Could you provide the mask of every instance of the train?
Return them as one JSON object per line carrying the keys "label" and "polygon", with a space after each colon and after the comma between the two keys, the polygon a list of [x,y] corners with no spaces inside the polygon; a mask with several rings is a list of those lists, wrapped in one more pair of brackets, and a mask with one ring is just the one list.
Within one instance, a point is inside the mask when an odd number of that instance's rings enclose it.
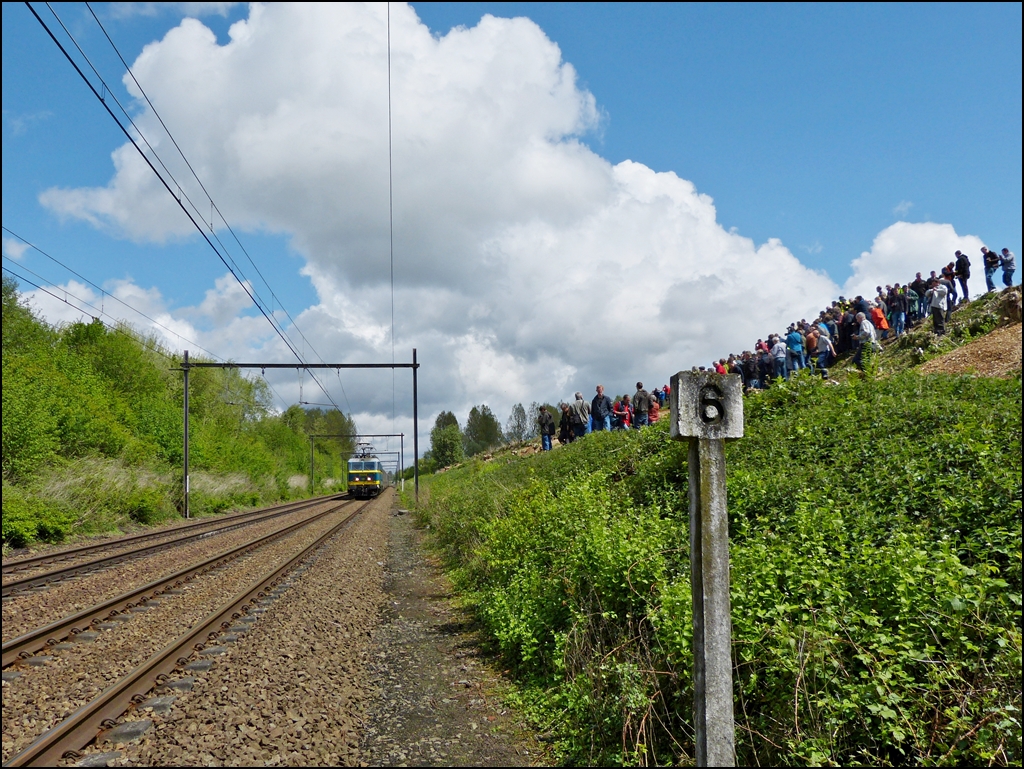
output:
{"label": "train", "polygon": [[372,455],[361,455],[352,457],[348,461],[348,469],[347,483],[349,493],[356,498],[371,498],[379,495],[386,485],[387,481],[387,475],[380,460]]}

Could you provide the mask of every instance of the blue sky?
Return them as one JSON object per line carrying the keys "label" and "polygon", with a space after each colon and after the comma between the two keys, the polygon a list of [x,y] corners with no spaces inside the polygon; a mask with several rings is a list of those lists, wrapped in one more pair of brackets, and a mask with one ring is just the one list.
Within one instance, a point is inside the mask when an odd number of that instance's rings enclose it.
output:
{"label": "blue sky", "polygon": [[[562,347],[529,336],[530,319],[564,304],[536,288],[521,297],[508,288],[529,283],[514,273],[522,243],[561,242],[544,285],[556,284],[589,254],[579,245],[591,232],[620,250],[602,252],[599,286],[630,286],[633,265],[646,258],[659,275],[701,273],[700,282],[663,295],[647,321],[664,328],[668,303],[750,272],[718,302],[693,307],[684,325],[707,344],[657,342],[648,358],[630,357],[627,367],[652,379],[747,344],[746,336],[809,311],[831,291],[887,277],[886,262],[907,253],[892,275],[940,266],[949,244],[980,242],[1021,253],[1021,4],[791,5],[415,3],[412,8],[437,41],[460,24],[472,32],[458,38],[466,69],[480,74],[465,102],[447,102],[464,73],[445,69],[444,45],[427,54],[414,17],[398,5],[392,7],[395,62],[420,57],[407,75],[396,70],[396,159],[415,158],[424,170],[396,169],[396,242],[398,347],[433,351],[450,375],[437,381],[436,408],[462,409],[487,399],[498,412],[517,400],[555,400],[584,382],[616,375],[617,359],[597,351],[577,360],[588,318],[608,316],[599,336],[610,339],[644,311],[631,295],[581,288],[592,300],[551,319],[566,340]],[[150,312],[162,312],[224,357],[280,354],[256,323],[224,327],[224,316],[253,317],[256,310],[216,286],[226,269],[199,239],[179,225],[150,221],[141,187],[101,216],[97,194],[117,177],[110,155],[126,140],[22,3],[3,4],[3,224],[110,291],[127,282]],[[356,359],[387,353],[386,260],[379,241],[387,204],[372,203],[374,226],[361,231],[364,214],[323,233],[303,216],[255,199],[252,178],[266,179],[266,196],[285,199],[302,185],[270,165],[246,180],[217,164],[219,139],[207,122],[235,132],[258,108],[231,105],[235,94],[274,99],[278,108],[325,71],[338,80],[327,101],[380,77],[380,49],[335,72],[336,57],[357,55],[340,40],[380,38],[381,9],[333,16],[293,34],[288,10],[272,9],[257,19],[244,4],[199,16],[226,51],[233,22],[255,30],[265,58],[280,55],[281,83],[247,82],[244,71],[189,69],[191,52],[204,50],[199,37],[153,46],[154,60],[175,62],[147,72],[146,87],[192,158],[206,158],[210,186],[280,301],[305,324],[334,323],[352,333],[336,338],[307,329],[322,356]],[[519,95],[503,107],[518,114],[508,125],[537,122],[536,134],[502,145],[511,129],[474,125],[454,143],[440,142],[425,155],[402,155],[402,142],[432,118],[431,105],[485,115],[488,104],[562,77],[552,44],[577,78],[543,105]],[[438,191],[413,199],[447,168],[430,165],[449,152],[455,175],[476,176],[537,141],[546,145],[538,193],[517,186],[501,216],[484,209],[506,193],[507,180],[484,194],[470,186],[434,211]],[[96,4],[97,12],[129,63],[183,20],[178,8]],[[64,22],[122,101],[144,119],[147,111],[127,95],[116,57],[83,4],[56,5]],[[628,215],[597,201],[611,183],[640,201],[653,183],[702,223],[657,235],[655,209]],[[372,164],[371,180],[340,164],[339,185],[353,188],[332,203],[340,218],[365,201],[378,201],[386,160],[378,140],[359,161]],[[339,101],[350,141],[387,136],[380,102],[363,107]],[[219,99],[205,116],[171,97],[178,74]],[[759,294],[765,311],[729,336],[735,297]],[[69,276],[51,262],[25,251],[17,262],[60,286]],[[412,221],[435,222],[448,233],[466,232],[465,241],[446,243],[436,232],[417,241]],[[39,196],[51,190],[80,191],[88,201],[80,211],[65,197],[43,206]],[[537,26],[477,26],[486,13],[504,19],[527,17]],[[323,62],[305,56],[302,34],[318,38],[323,28]],[[466,139],[481,141],[482,170],[460,155]],[[890,229],[897,223],[948,225],[945,229]],[[459,356],[466,348],[488,365],[477,369]],[[548,217],[550,193],[567,207]],[[676,265],[665,252],[666,237],[681,254]],[[517,65],[496,69],[494,50]],[[307,208],[336,193],[329,190],[310,196]],[[481,299],[481,285],[494,282],[496,296]],[[490,318],[498,312],[517,321],[506,327]],[[310,115],[322,107],[322,96],[309,96]],[[866,251],[869,256],[856,276],[852,262]],[[766,246],[775,240],[800,263]],[[582,159],[573,154],[577,141],[592,152]],[[384,407],[366,405],[367,423]],[[725,232],[751,239],[748,245],[723,237]],[[638,308],[618,319],[611,307]],[[359,297],[341,307],[334,295]],[[540,217],[546,229],[526,236]],[[579,221],[606,222],[587,231]],[[750,247],[732,261],[723,254]],[[650,230],[650,244],[633,247]],[[812,277],[825,272],[833,287]]]}

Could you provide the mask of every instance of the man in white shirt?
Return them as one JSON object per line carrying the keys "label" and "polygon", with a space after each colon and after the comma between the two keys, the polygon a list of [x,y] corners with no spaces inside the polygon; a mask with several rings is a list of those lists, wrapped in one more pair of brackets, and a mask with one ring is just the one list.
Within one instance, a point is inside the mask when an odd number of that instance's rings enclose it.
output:
{"label": "man in white shirt", "polygon": [[930,309],[933,321],[933,330],[936,335],[943,335],[945,332],[945,308],[948,291],[943,282],[936,280],[930,282],[929,288],[925,295]]}

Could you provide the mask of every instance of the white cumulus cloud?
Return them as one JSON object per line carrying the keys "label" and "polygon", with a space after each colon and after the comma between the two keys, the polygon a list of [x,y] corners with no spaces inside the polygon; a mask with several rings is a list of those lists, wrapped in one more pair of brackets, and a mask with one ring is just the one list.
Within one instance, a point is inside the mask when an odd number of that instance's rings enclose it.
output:
{"label": "white cumulus cloud", "polygon": [[[613,166],[582,141],[600,125],[600,110],[554,42],[530,19],[484,16],[477,25],[434,37],[408,5],[391,5],[395,316],[398,359],[419,348],[421,416],[452,408],[463,417],[471,404],[487,402],[502,420],[516,401],[557,400],[602,381],[611,392],[627,391],[637,380],[662,385],[673,372],[738,349],[797,318],[811,316],[840,292],[829,276],[808,269],[778,239],[759,244],[719,225],[713,201],[680,176],[628,161]],[[199,20],[187,19],[142,51],[132,68],[232,224],[242,230],[285,233],[306,261],[303,271],[318,292],[319,303],[299,313],[296,320],[323,357],[338,361],[391,360],[387,18],[385,4],[252,5],[223,46]],[[131,146],[114,151],[114,176],[105,188],[47,189],[40,200],[59,215],[83,219],[123,236],[157,242],[191,235],[192,228]],[[923,228],[949,225],[891,226],[859,260],[849,286],[873,281],[895,261],[918,266],[934,239]],[[215,309],[193,308],[216,321],[221,341],[283,361],[287,354],[281,341],[255,331],[260,318],[230,316],[248,307],[242,296],[217,282]],[[345,393],[364,429],[390,420],[392,399],[389,381],[349,375]],[[188,179],[151,111],[140,101],[137,122],[180,180]],[[398,413],[411,410],[403,394]]]}

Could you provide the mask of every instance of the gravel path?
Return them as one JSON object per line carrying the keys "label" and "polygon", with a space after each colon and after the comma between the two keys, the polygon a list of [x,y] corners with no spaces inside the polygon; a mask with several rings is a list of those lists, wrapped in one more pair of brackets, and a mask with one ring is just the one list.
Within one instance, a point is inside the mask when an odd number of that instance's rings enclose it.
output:
{"label": "gravel path", "polygon": [[186,564],[203,560],[252,539],[279,529],[338,504],[332,500],[303,511],[256,523],[224,533],[217,533],[173,548],[119,564],[92,574],[83,575],[33,591],[29,591],[4,598],[2,606],[2,637],[5,642],[50,621],[64,617],[117,595],[134,587],[141,586],[180,569]]}
{"label": "gravel path", "polygon": [[[315,556],[308,569],[291,579],[288,591],[265,609],[248,633],[219,657],[210,671],[193,673],[194,687],[190,692],[176,692],[174,705],[165,716],[137,710],[126,719],[152,719],[156,726],[135,744],[114,746],[119,753],[114,765],[359,765],[359,727],[368,690],[366,664],[371,644],[370,633],[379,616],[383,599],[382,584],[392,495],[390,491],[370,505],[352,526],[338,534]],[[90,756],[113,750],[111,745],[90,747]]]}
{"label": "gravel path", "polygon": [[480,655],[480,637],[468,615],[457,606],[450,583],[424,553],[423,532],[415,528],[410,515],[392,517],[386,587],[388,600],[384,620],[374,633],[371,667],[376,691],[364,731],[364,760],[370,765],[452,766],[527,766],[547,763],[543,749],[527,730],[519,717],[504,707],[500,692],[507,686],[489,658]]}
{"label": "gravel path", "polygon": [[[184,584],[179,595],[165,595],[147,604],[148,611],[126,613],[127,622],[111,622],[98,632],[75,636],[76,642],[49,648],[29,662],[16,666],[21,675],[13,680],[3,682],[3,760],[26,747],[38,735],[96,696],[100,691],[169,643],[172,639],[206,616],[226,599],[285,561],[351,512],[351,505],[342,510]],[[277,519],[274,526],[284,526],[283,519]],[[220,540],[218,550],[225,547],[224,540]],[[245,536],[252,536],[252,529],[247,528]]]}

